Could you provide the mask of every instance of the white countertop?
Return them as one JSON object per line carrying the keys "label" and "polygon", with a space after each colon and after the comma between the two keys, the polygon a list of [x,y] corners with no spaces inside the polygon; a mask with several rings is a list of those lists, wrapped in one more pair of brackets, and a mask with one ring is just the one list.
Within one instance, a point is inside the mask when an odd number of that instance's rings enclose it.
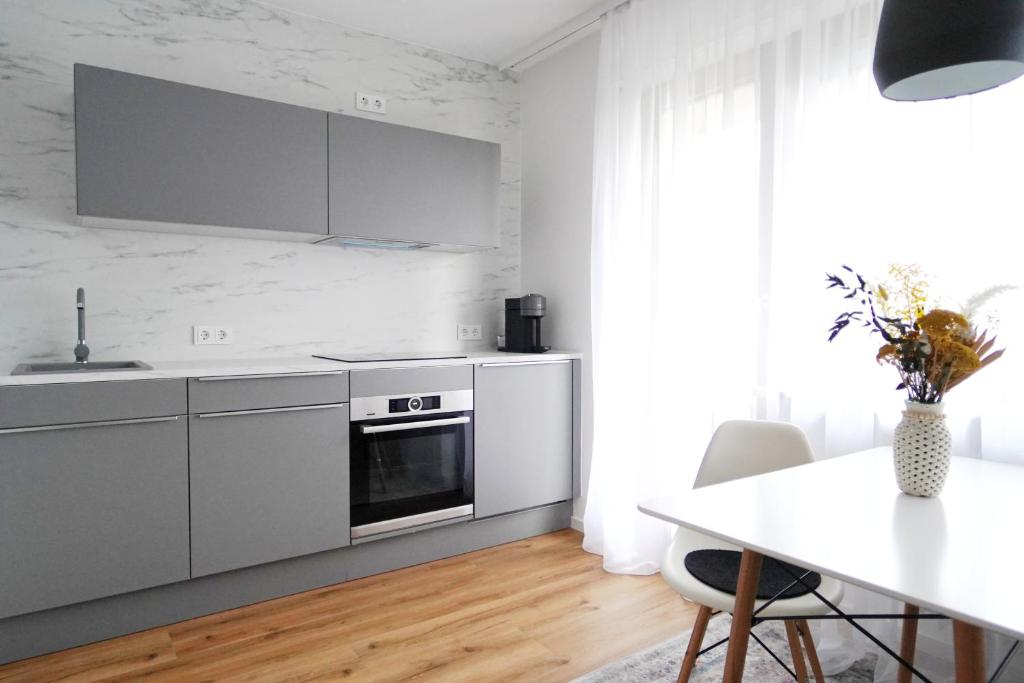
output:
{"label": "white countertop", "polygon": [[515,353],[493,351],[466,352],[466,358],[445,358],[441,359],[377,362],[344,362],[320,359],[309,356],[279,358],[225,359],[202,361],[143,361],[152,366],[152,370],[44,374],[30,375],[0,375],[0,386],[14,386],[80,382],[115,381],[237,375],[259,375],[395,368],[427,367],[537,361],[555,361],[581,358],[579,353],[554,350],[541,354]]}
{"label": "white countertop", "polygon": [[1024,489],[1024,467],[961,457],[953,458],[946,486],[939,498],[918,498],[900,493],[894,479],[891,449],[881,448],[706,487],[642,503],[641,512],[840,579],[940,613],[1020,639],[1024,637],[1024,600],[1019,589],[1024,553],[1018,519],[1021,493]]}

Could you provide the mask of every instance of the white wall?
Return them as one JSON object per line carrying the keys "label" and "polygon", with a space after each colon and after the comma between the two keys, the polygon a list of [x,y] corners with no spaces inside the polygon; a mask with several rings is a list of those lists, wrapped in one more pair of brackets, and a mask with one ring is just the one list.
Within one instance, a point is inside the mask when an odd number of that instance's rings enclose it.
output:
{"label": "white wall", "polygon": [[[523,147],[523,206],[522,281],[524,291],[544,293],[548,301],[548,313],[543,322],[546,343],[556,347],[577,350],[585,354],[583,386],[584,403],[583,470],[584,488],[589,478],[592,432],[590,353],[590,272],[592,157],[597,60],[599,37],[595,32],[524,71],[521,80],[522,141]],[[579,526],[585,504],[585,496],[575,505],[574,524]]]}
{"label": "white wall", "polygon": [[[518,75],[485,64],[345,28],[249,0],[190,2],[183,0],[3,0],[0,19],[0,374],[23,360],[70,358],[75,339],[74,291],[79,285],[88,289],[89,342],[94,358],[186,359],[297,354],[318,350],[436,350],[460,348],[455,332],[457,322],[482,322],[485,341],[462,344],[467,348],[493,347],[505,297],[520,293],[520,144]],[[75,61],[326,110],[352,113],[355,89],[381,93],[389,98],[386,121],[498,142],[502,144],[502,248],[474,254],[404,253],[352,250],[286,243],[79,228],[75,207],[72,65]],[[235,346],[191,346],[191,324],[233,324],[236,336]]]}

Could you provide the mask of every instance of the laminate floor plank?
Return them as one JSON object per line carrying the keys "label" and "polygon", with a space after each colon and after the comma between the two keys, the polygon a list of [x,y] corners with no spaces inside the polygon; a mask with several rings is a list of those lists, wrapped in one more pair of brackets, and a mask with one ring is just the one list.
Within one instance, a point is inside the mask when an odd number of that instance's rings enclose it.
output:
{"label": "laminate floor plank", "polygon": [[657,576],[619,576],[603,572],[600,558],[582,551],[579,533],[565,530],[467,554],[252,605],[0,667],[0,681],[18,683],[56,681],[255,682],[354,681],[371,683],[396,681],[556,683],[569,680],[609,662],[683,632],[692,625],[698,608],[683,601]]}

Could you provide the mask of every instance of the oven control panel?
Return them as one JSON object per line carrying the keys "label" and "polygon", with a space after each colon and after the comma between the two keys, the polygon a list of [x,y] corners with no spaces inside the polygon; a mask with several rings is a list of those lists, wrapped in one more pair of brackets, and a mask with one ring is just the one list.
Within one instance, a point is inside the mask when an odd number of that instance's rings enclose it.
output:
{"label": "oven control panel", "polygon": [[418,396],[389,399],[388,413],[395,413],[418,412],[424,410],[439,410],[442,408],[440,395],[434,395],[430,396]]}
{"label": "oven control panel", "polygon": [[355,422],[414,414],[434,414],[473,411],[473,389],[447,391],[437,391],[425,394],[353,397],[350,403],[350,421]]}

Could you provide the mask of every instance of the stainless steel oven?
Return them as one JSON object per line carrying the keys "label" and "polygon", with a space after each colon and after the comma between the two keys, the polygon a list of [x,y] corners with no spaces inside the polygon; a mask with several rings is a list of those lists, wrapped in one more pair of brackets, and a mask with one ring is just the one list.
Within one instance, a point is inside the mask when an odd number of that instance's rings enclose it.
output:
{"label": "stainless steel oven", "polygon": [[351,506],[351,535],[354,540],[418,526],[473,516],[473,390],[463,390],[405,395],[353,398],[351,402],[350,443]]}

